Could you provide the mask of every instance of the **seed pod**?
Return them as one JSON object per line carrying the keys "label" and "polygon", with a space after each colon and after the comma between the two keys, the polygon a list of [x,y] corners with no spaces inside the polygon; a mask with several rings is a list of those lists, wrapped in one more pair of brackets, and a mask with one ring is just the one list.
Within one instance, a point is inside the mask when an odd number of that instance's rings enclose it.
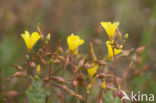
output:
{"label": "seed pod", "polygon": [[141,54],[144,50],[146,48],[146,44],[145,46],[142,46],[135,50],[137,51],[134,51],[138,54]]}
{"label": "seed pod", "polygon": [[106,62],[103,60],[98,60],[98,64],[102,65],[102,66],[106,65]]}
{"label": "seed pod", "polygon": [[38,56],[42,64],[46,64],[47,63],[40,55]]}
{"label": "seed pod", "polygon": [[22,66],[14,65],[15,64],[10,64],[10,65],[20,71],[22,71]]}
{"label": "seed pod", "polygon": [[75,79],[72,83],[72,85],[76,87],[77,85],[78,87],[78,83]]}
{"label": "seed pod", "polygon": [[78,64],[79,67],[83,66],[85,61],[87,57],[87,55],[79,61]]}
{"label": "seed pod", "polygon": [[132,51],[135,49],[133,48],[129,50],[123,50],[122,56],[128,56],[131,52]]}
{"label": "seed pod", "polygon": [[22,72],[17,72],[13,74],[13,75],[8,78],[9,79],[15,77],[22,77],[27,75],[27,72],[25,71],[20,71]]}
{"label": "seed pod", "polygon": [[64,56],[57,55],[56,57],[63,62],[65,61],[65,60]]}
{"label": "seed pod", "polygon": [[87,63],[85,65],[84,63],[84,68],[87,69],[94,67],[94,66],[91,65]]}
{"label": "seed pod", "polygon": [[53,63],[56,64],[62,63],[61,62],[61,60],[59,59],[54,59]]}

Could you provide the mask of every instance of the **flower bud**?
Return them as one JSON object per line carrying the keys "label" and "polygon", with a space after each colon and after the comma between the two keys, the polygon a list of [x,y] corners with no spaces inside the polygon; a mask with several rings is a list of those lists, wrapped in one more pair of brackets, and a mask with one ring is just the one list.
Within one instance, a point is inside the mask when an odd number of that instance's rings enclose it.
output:
{"label": "flower bud", "polygon": [[20,71],[24,70],[22,68],[22,66],[19,66],[17,65],[12,64],[10,65]]}
{"label": "flower bud", "polygon": [[80,67],[83,66],[85,61],[87,57],[87,56],[87,55],[83,57],[85,58],[82,58],[78,63],[79,68]]}
{"label": "flower bud", "polygon": [[47,44],[50,40],[51,34],[49,32],[45,39],[45,43]]}
{"label": "flower bud", "polygon": [[25,55],[26,59],[29,60],[29,58],[30,60],[29,55]]}
{"label": "flower bud", "polygon": [[54,64],[58,64],[62,62],[61,61],[60,59],[54,59],[53,62]]}
{"label": "flower bud", "polygon": [[133,54],[131,57],[132,60],[135,61],[136,61],[138,57],[137,56],[136,54]]}
{"label": "flower bud", "polygon": [[101,88],[105,89],[106,85],[105,80],[104,80],[101,85]]}
{"label": "flower bud", "polygon": [[137,49],[135,52],[138,54],[141,54],[149,44],[147,44],[138,48]]}
{"label": "flower bud", "polygon": [[53,63],[55,61],[52,59],[50,59],[49,63]]}
{"label": "flower bud", "polygon": [[87,63],[85,65],[84,63],[84,68],[87,69],[94,67],[93,66]]}
{"label": "flower bud", "polygon": [[87,90],[86,94],[90,94],[90,90]]}
{"label": "flower bud", "polygon": [[124,38],[125,40],[128,39],[129,36],[128,33],[124,35]]}
{"label": "flower bud", "polygon": [[27,72],[26,71],[22,71],[20,72],[16,72],[7,79],[9,79],[15,77],[23,77],[27,75]]}
{"label": "flower bud", "polygon": [[75,79],[72,83],[73,86],[78,86],[78,83]]}
{"label": "flower bud", "polygon": [[39,75],[41,71],[41,67],[40,64],[38,64],[36,70],[37,74]]}

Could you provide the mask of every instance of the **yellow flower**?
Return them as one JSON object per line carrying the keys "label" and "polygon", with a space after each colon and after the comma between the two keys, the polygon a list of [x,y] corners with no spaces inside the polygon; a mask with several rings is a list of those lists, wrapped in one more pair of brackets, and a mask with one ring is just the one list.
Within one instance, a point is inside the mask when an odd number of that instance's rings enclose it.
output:
{"label": "yellow flower", "polygon": [[94,67],[87,69],[90,79],[92,78],[97,71],[98,67],[98,65],[94,63],[93,63],[90,65]]}
{"label": "yellow flower", "polygon": [[109,38],[109,40],[113,40],[113,38],[115,34],[117,27],[118,29],[119,23],[120,22],[116,22],[112,24],[111,22],[101,22],[102,27],[104,28]]}
{"label": "yellow flower", "polygon": [[71,53],[76,52],[73,54],[77,55],[78,51],[78,47],[84,43],[84,40],[80,39],[80,37],[76,35],[72,34],[69,36],[68,35],[67,41],[69,49],[69,50]]}
{"label": "yellow flower", "polygon": [[37,74],[39,75],[41,71],[41,67],[38,63],[36,70]]}
{"label": "yellow flower", "polygon": [[102,87],[104,89],[106,86],[105,80],[104,80],[101,85],[101,89]]}
{"label": "yellow flower", "polygon": [[[113,49],[111,43],[112,45],[113,41],[107,41],[106,43],[108,50],[108,59],[111,59],[114,55],[114,54],[116,55],[122,52],[123,50],[122,49],[118,49],[114,48],[114,53],[113,55]],[[121,45],[121,47],[122,47],[122,46]]]}
{"label": "yellow flower", "polygon": [[21,34],[21,35],[24,40],[28,50],[29,53],[33,47],[38,40],[40,39],[40,35],[36,32],[34,32],[30,35],[31,34],[27,31],[25,31],[25,34]]}

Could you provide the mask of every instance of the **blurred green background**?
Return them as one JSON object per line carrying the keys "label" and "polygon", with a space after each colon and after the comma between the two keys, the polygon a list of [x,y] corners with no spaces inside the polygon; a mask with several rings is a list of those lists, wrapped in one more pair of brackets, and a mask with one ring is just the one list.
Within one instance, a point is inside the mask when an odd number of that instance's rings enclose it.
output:
{"label": "blurred green background", "polygon": [[[0,103],[4,100],[5,96],[3,95],[4,91],[15,90],[22,91],[21,82],[15,83],[16,79],[13,81],[6,81],[7,77],[14,73],[16,71],[10,65],[11,63],[18,64],[23,63],[26,52],[26,48],[20,34],[27,30],[31,32],[36,31],[36,27],[37,23],[41,23],[41,29],[44,34],[51,33],[52,37],[49,47],[52,51],[55,51],[57,40],[61,38],[64,49],[67,49],[67,45],[66,40],[67,36],[71,33],[77,34],[86,41],[84,46],[82,46],[80,51],[87,53],[89,48],[89,43],[92,39],[96,31],[99,26],[101,21],[113,21],[111,22],[119,21],[120,23],[119,30],[124,34],[129,32],[129,38],[127,42],[127,49],[136,48],[147,43],[151,43],[143,54],[143,59],[142,64],[146,64],[148,63],[152,65],[149,71],[133,79],[133,81],[131,89],[136,91],[139,90],[145,93],[151,93],[156,95],[156,69],[156,39],[156,1],[154,0],[0,0],[0,87]],[[24,99],[25,94],[23,93],[19,96],[14,98],[11,103],[23,103]],[[106,35],[104,29],[100,34],[100,39],[105,41]],[[103,50],[104,55],[108,54]]]}

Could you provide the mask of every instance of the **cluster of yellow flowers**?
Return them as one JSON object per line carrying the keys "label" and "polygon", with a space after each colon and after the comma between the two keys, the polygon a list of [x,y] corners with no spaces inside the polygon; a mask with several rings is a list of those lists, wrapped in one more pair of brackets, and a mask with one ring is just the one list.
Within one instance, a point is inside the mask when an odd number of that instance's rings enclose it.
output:
{"label": "cluster of yellow flowers", "polygon": [[[116,31],[119,25],[119,22],[116,22],[112,24],[111,22],[101,22],[101,24],[105,30],[108,36],[109,40],[105,42],[107,43],[106,44],[108,48],[108,58],[111,59],[113,55],[113,48],[111,44],[113,44],[115,36]],[[122,52],[122,49],[118,49],[114,48],[114,54],[116,55]]]}
{"label": "cluster of yellow flowers", "polygon": [[[122,49],[113,48],[115,49],[113,50],[112,44],[113,44],[116,32],[117,29],[119,25],[119,22],[112,23],[110,22],[101,22],[102,27],[104,28],[106,32],[109,39],[110,40],[106,41],[106,43],[108,50],[108,59],[110,59],[114,56],[112,55],[116,55],[122,52]],[[79,36],[72,34],[69,37],[68,35],[67,41],[69,49],[69,52],[75,54],[73,55],[78,55],[78,47],[83,44],[84,44],[84,40],[79,37]],[[25,34],[21,34],[21,35],[25,42],[28,52],[30,52],[35,44],[40,38],[41,37],[38,32],[34,32],[30,35],[31,34],[27,31],[25,31]],[[90,78],[92,78],[95,73],[97,72],[98,66],[97,64],[93,63],[91,64],[93,67],[87,70]],[[96,60],[96,58],[93,59]]]}

